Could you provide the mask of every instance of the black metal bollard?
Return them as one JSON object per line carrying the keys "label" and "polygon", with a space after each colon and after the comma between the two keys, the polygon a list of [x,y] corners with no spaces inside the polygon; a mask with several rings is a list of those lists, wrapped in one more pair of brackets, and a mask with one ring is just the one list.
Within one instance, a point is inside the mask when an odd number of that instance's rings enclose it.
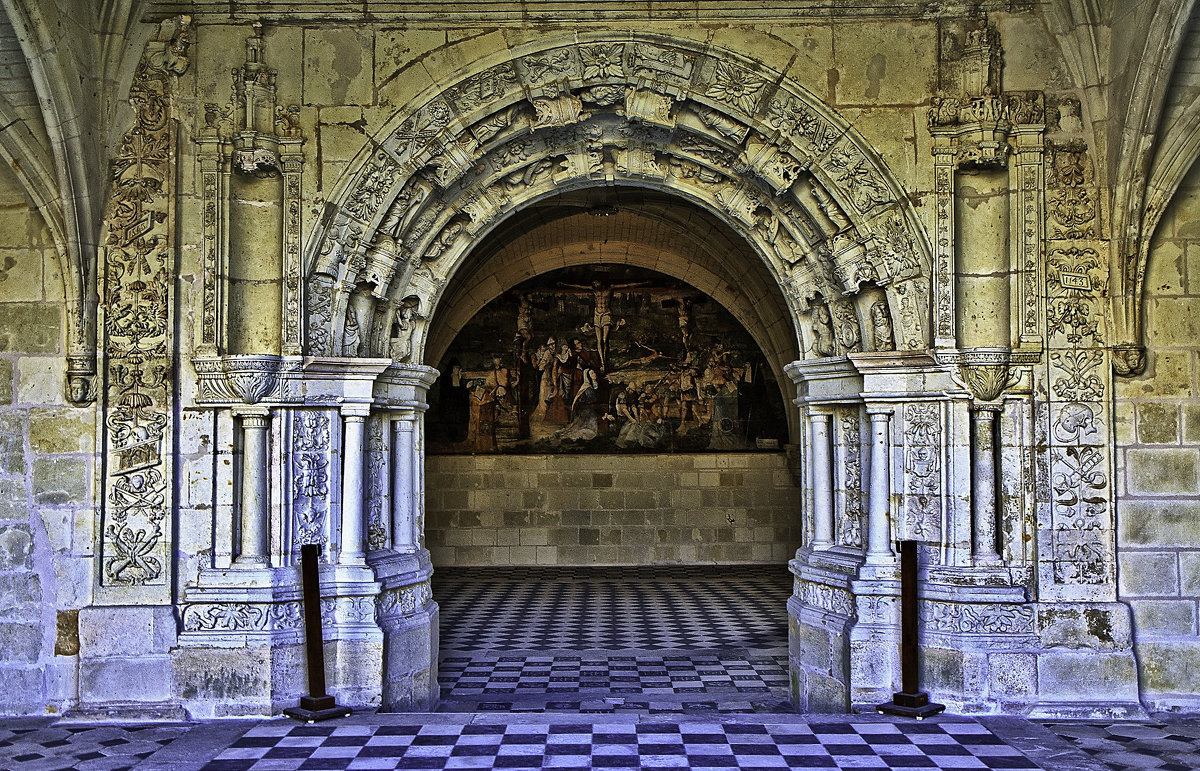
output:
{"label": "black metal bollard", "polygon": [[919,663],[917,573],[917,541],[909,540],[900,542],[901,620],[901,669],[902,691],[894,693],[892,701],[875,707],[881,713],[921,719],[944,711],[944,705],[930,702],[927,694],[920,690],[919,675]]}
{"label": "black metal bollard", "polygon": [[283,714],[296,719],[311,722],[347,716],[351,711],[349,707],[337,705],[333,697],[326,694],[326,688],[318,560],[318,546],[313,543],[301,546],[301,564],[306,651],[306,658],[309,695],[300,697],[299,706],[285,709]]}

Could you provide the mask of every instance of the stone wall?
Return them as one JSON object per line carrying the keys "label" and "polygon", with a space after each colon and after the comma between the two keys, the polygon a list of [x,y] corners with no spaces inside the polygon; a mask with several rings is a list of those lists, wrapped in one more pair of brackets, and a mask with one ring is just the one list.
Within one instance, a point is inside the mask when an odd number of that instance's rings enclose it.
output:
{"label": "stone wall", "polygon": [[73,691],[74,656],[78,651],[75,609],[90,603],[92,534],[91,455],[94,448],[94,410],[69,408],[64,398],[63,285],[56,254],[47,230],[6,168],[0,172],[0,320],[0,651],[0,714],[32,714],[57,710]]}
{"label": "stone wall", "polygon": [[435,566],[524,565],[587,565],[787,562],[800,544],[799,489],[794,486],[783,453],[619,455],[430,456],[427,460],[427,540]]}
{"label": "stone wall", "polygon": [[1149,366],[1139,378],[1117,380],[1116,430],[1118,474],[1122,484],[1117,513],[1119,529],[1119,592],[1132,605],[1142,690],[1148,707],[1200,706],[1200,639],[1197,635],[1197,603],[1200,598],[1200,385],[1197,378],[1197,356],[1200,352],[1200,170],[1194,167],[1166,213],[1154,239],[1146,282],[1148,289],[1146,321],[1149,347]]}

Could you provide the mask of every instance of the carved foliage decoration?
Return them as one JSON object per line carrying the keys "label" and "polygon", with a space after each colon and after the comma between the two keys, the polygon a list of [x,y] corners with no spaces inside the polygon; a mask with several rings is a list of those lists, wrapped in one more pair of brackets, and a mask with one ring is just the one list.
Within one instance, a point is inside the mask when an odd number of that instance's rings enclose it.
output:
{"label": "carved foliage decoration", "polygon": [[[174,126],[171,110],[172,75],[182,71],[181,55],[167,58],[152,45],[137,67],[128,99],[134,111],[134,124],[120,142],[112,168],[112,194],[107,210],[102,295],[104,308],[103,339],[106,414],[104,419],[105,471],[103,494],[100,585],[105,586],[166,585],[169,553],[170,467],[172,350],[170,316],[174,250],[171,228]],[[186,50],[186,30],[182,30],[167,51]]]}
{"label": "carved foliage decoration", "polygon": [[366,459],[368,489],[367,494],[367,545],[369,550],[380,550],[387,547],[388,539],[389,488],[388,465],[387,419],[375,414],[368,421]]}
{"label": "carved foliage decoration", "polygon": [[855,547],[862,547],[862,525],[864,509],[863,504],[866,497],[862,488],[861,440],[860,421],[857,409],[842,413],[841,423],[843,454],[844,494],[845,502],[838,525],[838,544]]}
{"label": "carved foliage decoration", "polygon": [[330,482],[330,417],[327,412],[318,410],[304,410],[294,413],[292,427],[292,450],[293,510],[295,514],[296,544],[321,544],[327,542],[326,522],[329,506]]}
{"label": "carved foliage decoration", "polygon": [[917,403],[904,406],[904,467],[907,483],[905,522],[908,537],[926,541],[937,541],[940,537],[942,505],[941,495],[942,457],[942,424],[937,403]]}
{"label": "carved foliage decoration", "polygon": [[1097,250],[1086,244],[1059,241],[1049,251],[1047,261],[1047,327],[1050,351],[1046,384],[1050,402],[1043,431],[1049,445],[1048,516],[1052,553],[1049,559],[1053,584],[1083,586],[1109,584],[1113,579],[1113,539],[1111,510],[1110,458],[1104,425],[1108,422],[1110,372],[1104,320],[1108,274]]}
{"label": "carved foliage decoration", "polygon": [[1058,239],[1089,238],[1095,236],[1095,220],[1097,212],[1097,197],[1094,187],[1094,169],[1085,144],[1082,140],[1071,140],[1066,142],[1047,142],[1046,153],[1047,168],[1046,185],[1048,194],[1047,209],[1051,222],[1051,237]]}
{"label": "carved foliage decoration", "polygon": [[1027,604],[1019,605],[972,603],[927,602],[920,605],[920,616],[923,627],[934,632],[945,632],[958,635],[1017,634],[1032,634],[1034,630],[1034,608]]}

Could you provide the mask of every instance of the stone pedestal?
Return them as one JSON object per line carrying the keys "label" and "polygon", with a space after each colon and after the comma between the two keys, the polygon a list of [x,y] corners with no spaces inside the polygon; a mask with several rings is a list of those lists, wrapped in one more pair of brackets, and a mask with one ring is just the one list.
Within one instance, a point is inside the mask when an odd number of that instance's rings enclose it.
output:
{"label": "stone pedestal", "polygon": [[378,616],[383,636],[382,679],[382,710],[396,712],[432,710],[439,700],[439,686],[437,680],[439,617],[437,604],[433,600],[430,585],[432,570],[427,550],[391,555],[372,564],[382,588],[378,600]]}
{"label": "stone pedestal", "polygon": [[116,606],[83,608],[79,612],[79,647],[78,704],[66,714],[69,718],[87,720],[177,720],[186,718],[173,677],[171,648],[175,645],[176,633],[174,610],[170,605],[151,606]]}

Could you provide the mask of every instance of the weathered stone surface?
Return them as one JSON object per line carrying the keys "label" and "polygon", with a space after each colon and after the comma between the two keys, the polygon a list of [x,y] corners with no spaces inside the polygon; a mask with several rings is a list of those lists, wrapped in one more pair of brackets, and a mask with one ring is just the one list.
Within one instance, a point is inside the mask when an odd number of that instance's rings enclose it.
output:
{"label": "weathered stone surface", "polygon": [[1190,599],[1180,600],[1140,600],[1132,604],[1136,632],[1147,639],[1158,636],[1194,635],[1196,627],[1196,603]]}
{"label": "weathered stone surface", "polygon": [[33,623],[0,622],[0,650],[4,650],[4,658],[5,662],[33,664],[37,662],[41,656],[43,643],[43,634],[40,625]]}
{"label": "weathered stone surface", "polygon": [[34,504],[57,506],[82,504],[89,499],[89,483],[87,462],[82,459],[66,457],[40,458],[34,460],[32,477],[34,489]]}
{"label": "weathered stone surface", "polygon": [[12,362],[8,359],[0,359],[0,405],[7,405],[12,403],[14,394],[13,379],[13,369]]}
{"label": "weathered stone surface", "polygon": [[73,656],[78,655],[80,648],[79,626],[78,619],[79,613],[77,609],[58,611],[56,620],[55,656]]}
{"label": "weathered stone surface", "polygon": [[1152,596],[1177,595],[1179,588],[1179,582],[1176,554],[1169,552],[1126,552],[1120,555],[1120,584],[1122,594],[1130,596]]}
{"label": "weathered stone surface", "polygon": [[1143,684],[1146,690],[1155,692],[1194,694],[1200,691],[1200,646],[1193,641],[1165,642],[1148,642],[1139,645],[1140,654],[1139,661],[1143,678]]}
{"label": "weathered stone surface", "polygon": [[1200,452],[1193,449],[1175,449],[1157,448],[1153,449],[1132,449],[1128,451],[1129,475],[1129,488],[1132,493],[1165,494],[1200,494],[1200,478],[1198,468],[1200,461]]}
{"label": "weathered stone surface", "polygon": [[135,656],[123,656],[88,659],[81,649],[80,672],[80,698],[85,703],[101,705],[107,702],[124,703],[152,703],[169,701],[174,695],[172,687],[172,661],[170,655],[145,653]]}
{"label": "weathered stone surface", "polygon": [[0,573],[0,620],[38,622],[41,616],[42,591],[40,577],[33,573],[22,572],[18,573]]}
{"label": "weathered stone surface", "polygon": [[32,451],[39,454],[90,452],[95,447],[94,426],[94,413],[86,410],[70,409],[54,409],[38,410],[30,410],[29,421],[29,443]]}
{"label": "weathered stone surface", "polygon": [[28,521],[29,509],[23,480],[9,479],[0,479],[0,520],[7,521]]}
{"label": "weathered stone surface", "polygon": [[21,411],[0,412],[0,473],[16,475],[25,473],[25,413]]}
{"label": "weathered stone surface", "polygon": [[1200,547],[1200,522],[1196,519],[1200,511],[1200,506],[1190,501],[1131,501],[1123,504],[1120,520],[1120,534],[1123,544],[1134,547]]}
{"label": "weathered stone surface", "polygon": [[2,302],[0,306],[0,352],[16,352],[30,354],[55,353],[61,351],[62,310],[51,304],[31,304]]}
{"label": "weathered stone surface", "polygon": [[141,653],[162,653],[175,643],[176,626],[173,612],[170,606],[119,607],[91,607],[81,609],[79,615],[79,632],[81,656],[91,659],[125,656],[134,656]]}
{"label": "weathered stone surface", "polygon": [[1142,443],[1153,444],[1162,444],[1175,443],[1178,439],[1179,434],[1178,425],[1179,421],[1177,408],[1173,405],[1151,403],[1138,405],[1137,414],[1138,438]]}
{"label": "weathered stone surface", "polygon": [[22,524],[0,525],[0,570],[28,569],[32,568],[33,548],[33,538],[29,526]]}
{"label": "weathered stone surface", "polygon": [[4,683],[4,687],[0,689],[0,714],[9,715],[26,715],[43,713],[45,708],[45,698],[43,688],[43,673],[40,668],[33,666],[23,666],[6,660],[0,667],[0,682]]}

